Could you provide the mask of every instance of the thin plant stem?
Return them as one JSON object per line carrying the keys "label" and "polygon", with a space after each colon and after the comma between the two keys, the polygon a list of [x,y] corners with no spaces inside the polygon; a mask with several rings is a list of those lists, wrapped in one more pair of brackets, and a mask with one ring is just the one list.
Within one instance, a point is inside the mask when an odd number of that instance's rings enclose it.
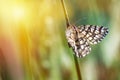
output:
{"label": "thin plant stem", "polygon": [[[73,54],[74,57],[76,69],[77,74],[78,78],[78,80],[82,80],[81,74],[80,71],[79,64],[76,56],[74,55]],[[66,21],[67,28],[70,24],[68,16],[67,11],[65,7],[64,1],[62,0],[61,1],[62,5],[65,17]]]}
{"label": "thin plant stem", "polygon": [[68,16],[67,11],[65,7],[64,1],[62,0],[61,1],[62,5],[65,17],[67,28],[70,24]]}
{"label": "thin plant stem", "polygon": [[79,66],[79,65],[76,55],[73,55],[74,57],[76,69],[78,78],[78,80],[82,80],[81,73]]}

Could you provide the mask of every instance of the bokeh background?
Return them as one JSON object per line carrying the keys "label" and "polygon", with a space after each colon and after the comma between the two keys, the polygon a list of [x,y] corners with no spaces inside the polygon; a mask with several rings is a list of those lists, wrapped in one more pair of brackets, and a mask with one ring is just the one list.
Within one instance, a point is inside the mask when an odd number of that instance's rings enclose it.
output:
{"label": "bokeh background", "polygon": [[[78,79],[76,71],[74,59],[73,52],[68,46],[65,35],[65,29],[66,25],[62,7],[60,0],[0,0],[0,80],[76,80]],[[65,0],[65,2],[69,17],[71,24],[78,26],[84,24],[102,25],[109,28],[109,33],[102,42],[96,45],[91,46],[92,50],[89,55],[84,58],[79,58],[78,60],[81,71],[82,79],[85,80],[120,80],[120,0]]]}

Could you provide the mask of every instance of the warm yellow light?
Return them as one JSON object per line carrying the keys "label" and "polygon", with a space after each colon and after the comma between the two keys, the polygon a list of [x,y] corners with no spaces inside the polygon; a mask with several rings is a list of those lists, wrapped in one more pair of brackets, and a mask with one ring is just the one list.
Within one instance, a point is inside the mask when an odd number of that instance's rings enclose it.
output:
{"label": "warm yellow light", "polygon": [[15,7],[17,6],[13,7],[13,17],[16,19],[14,20],[18,19],[16,20],[23,19],[25,16],[25,9],[22,7]]}

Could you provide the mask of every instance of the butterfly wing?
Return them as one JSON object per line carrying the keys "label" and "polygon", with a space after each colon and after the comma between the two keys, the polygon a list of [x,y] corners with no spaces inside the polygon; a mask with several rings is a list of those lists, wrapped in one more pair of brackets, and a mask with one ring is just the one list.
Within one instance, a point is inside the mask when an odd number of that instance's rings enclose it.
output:
{"label": "butterfly wing", "polygon": [[68,41],[68,43],[72,48],[74,52],[77,57],[84,57],[88,54],[90,53],[91,49],[89,44],[97,44],[99,42],[106,36],[108,32],[108,28],[106,28],[102,26],[88,25],[82,25],[79,27],[75,27],[77,26],[70,25],[66,30],[66,37]]}
{"label": "butterfly wing", "polygon": [[90,53],[91,49],[87,41],[83,38],[78,38],[75,42],[75,47],[73,49],[75,53],[76,56],[79,57],[84,57],[88,54]]}
{"label": "butterfly wing", "polygon": [[81,36],[86,39],[89,44],[96,44],[100,42],[101,40],[102,42],[102,40],[108,33],[108,28],[106,28],[102,26],[88,25],[80,25],[82,26],[78,27],[80,34],[80,35],[84,35],[85,36]]}
{"label": "butterfly wing", "polygon": [[71,47],[72,48],[74,52],[77,57],[83,57],[87,55],[91,50],[91,49],[86,39],[82,38],[83,37],[78,38],[78,34],[79,36],[78,31],[78,30],[76,26],[70,25],[72,26],[69,26],[66,30],[66,37],[70,48]]}

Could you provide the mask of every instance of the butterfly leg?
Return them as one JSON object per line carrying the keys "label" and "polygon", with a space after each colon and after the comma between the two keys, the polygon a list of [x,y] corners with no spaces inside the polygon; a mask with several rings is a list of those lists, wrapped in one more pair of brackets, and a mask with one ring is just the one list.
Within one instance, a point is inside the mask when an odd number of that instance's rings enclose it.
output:
{"label": "butterfly leg", "polygon": [[70,43],[68,43],[68,46],[71,47]]}

